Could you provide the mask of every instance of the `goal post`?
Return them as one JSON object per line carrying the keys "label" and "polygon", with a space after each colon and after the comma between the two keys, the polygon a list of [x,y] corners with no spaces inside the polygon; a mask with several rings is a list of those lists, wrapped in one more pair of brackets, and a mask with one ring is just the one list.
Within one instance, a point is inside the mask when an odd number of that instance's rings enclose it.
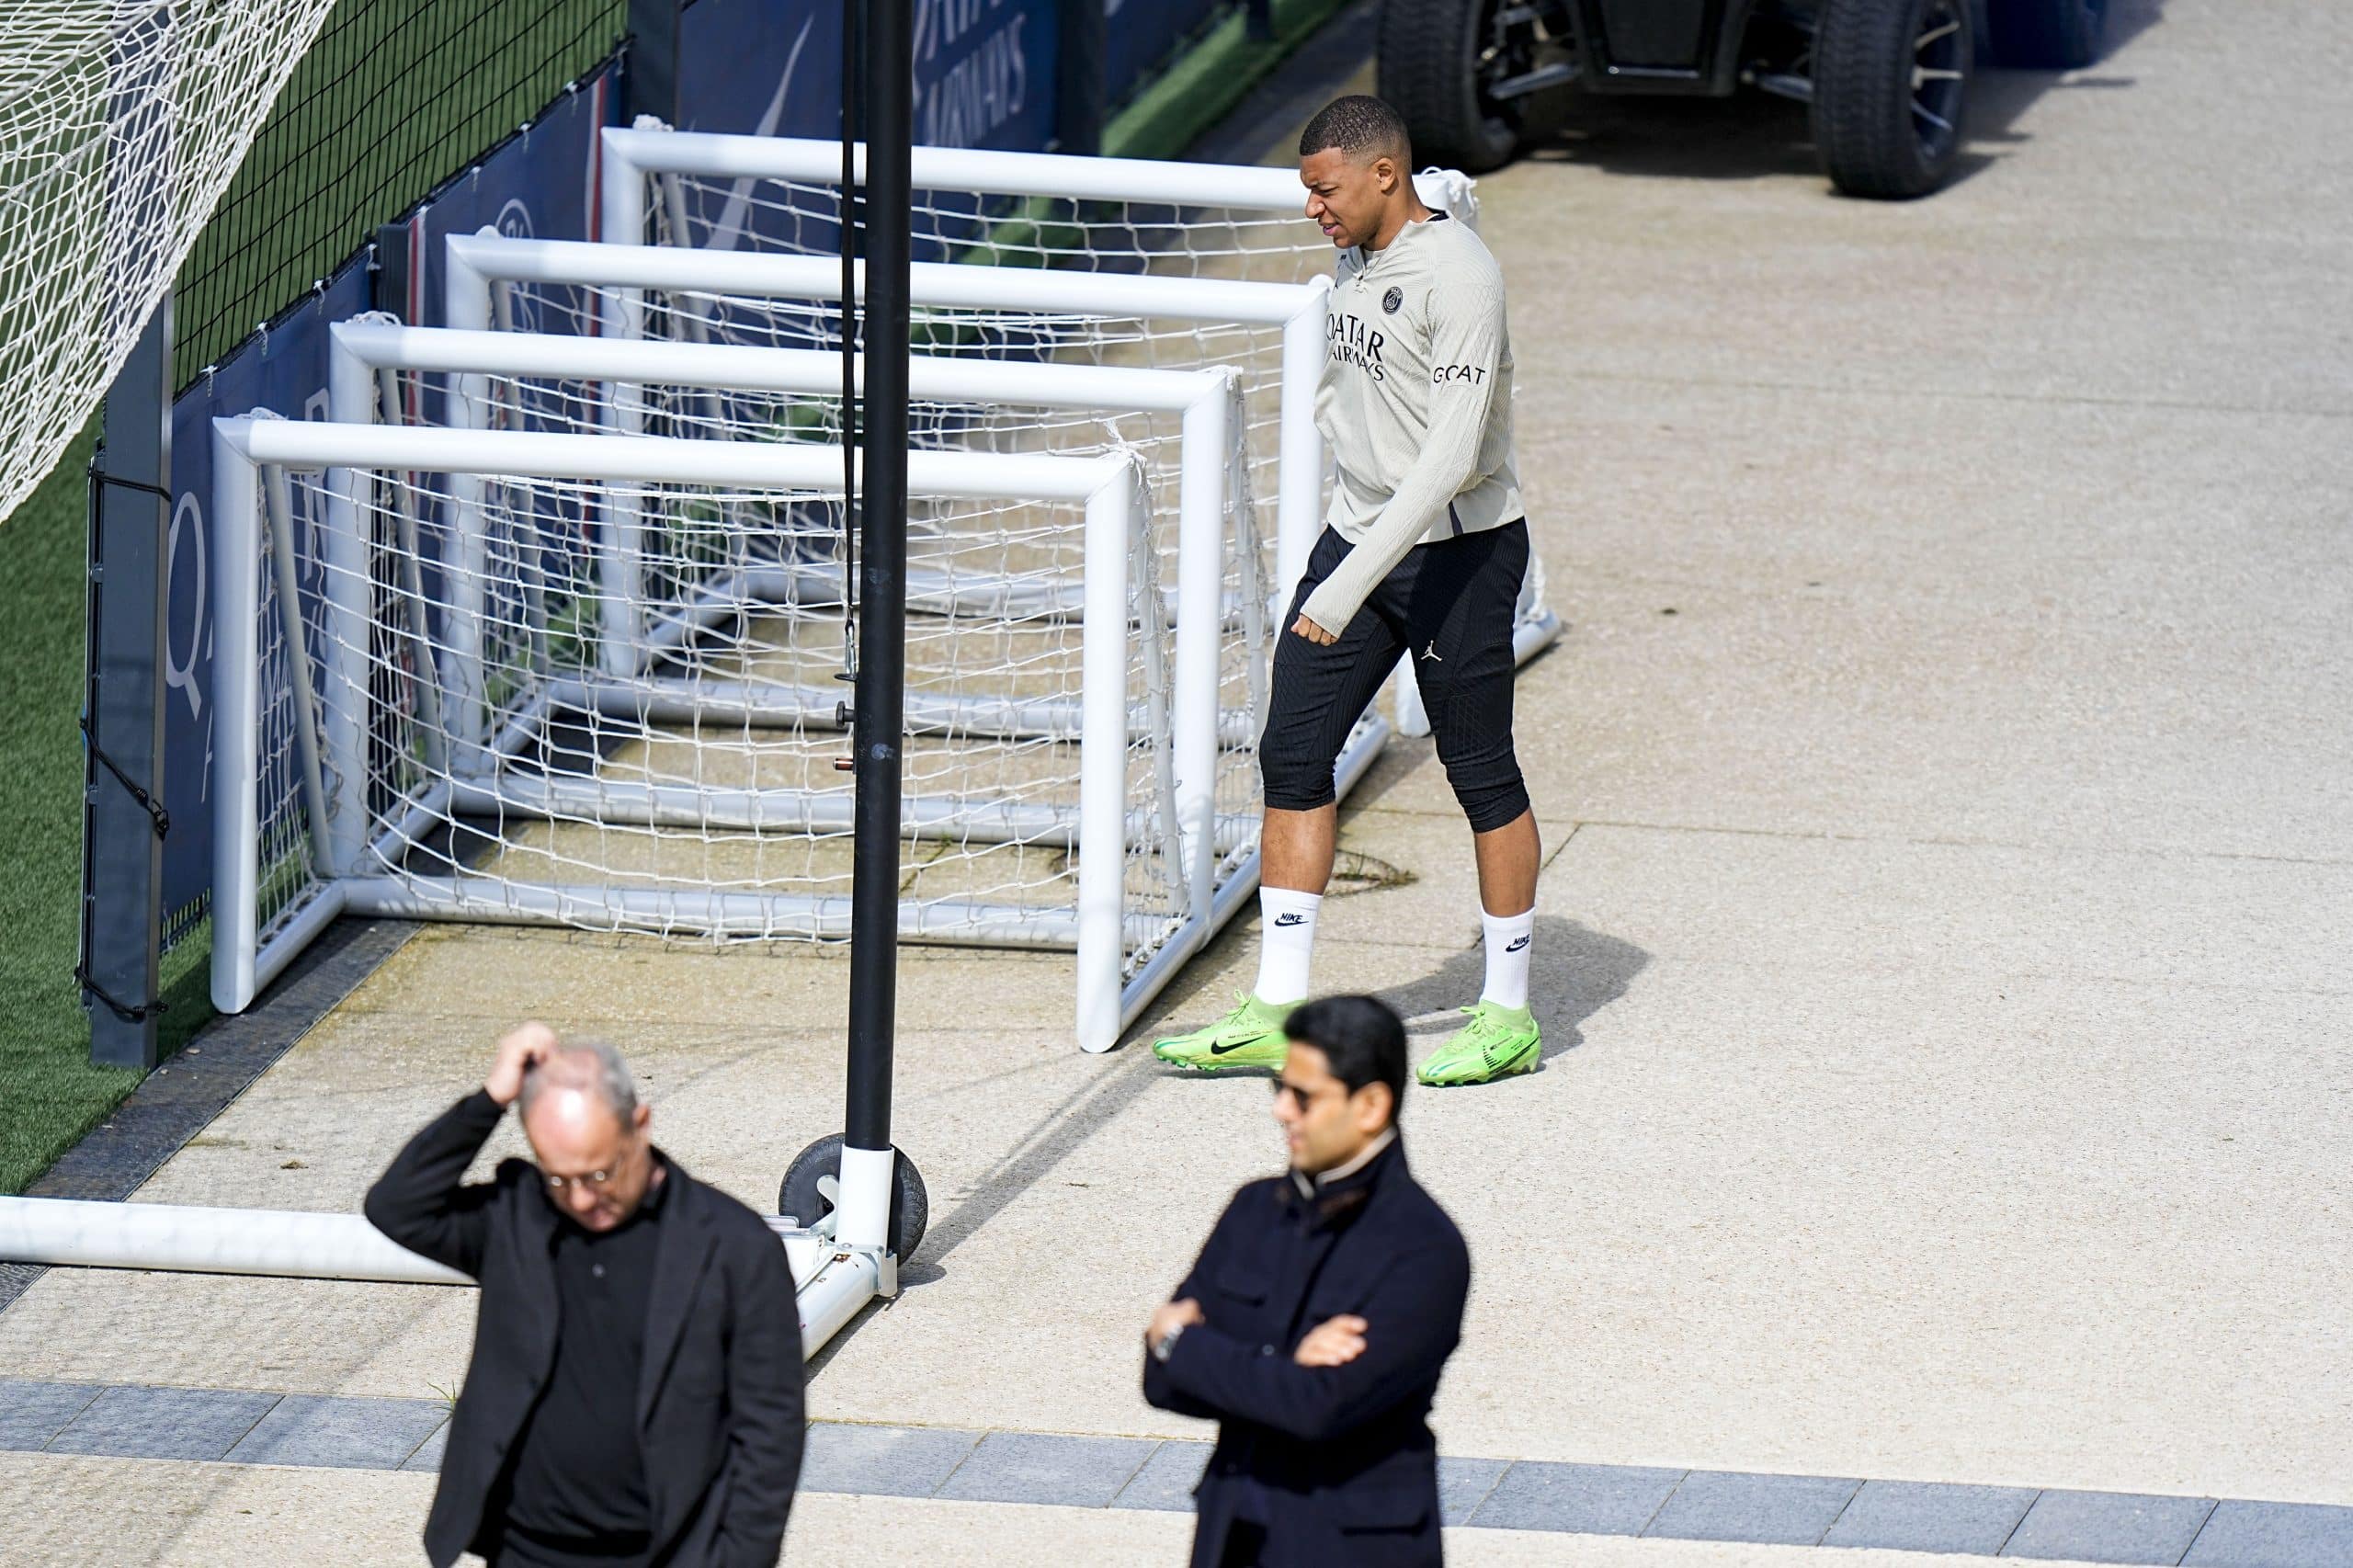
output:
{"label": "goal post", "polygon": [[[832,809],[806,779],[832,764],[801,730],[765,739],[736,724],[722,697],[714,724],[675,731],[655,713],[614,725],[581,697],[597,661],[590,639],[598,501],[627,491],[670,528],[692,523],[746,560],[787,543],[796,507],[840,492],[839,447],[244,419],[215,422],[218,570],[212,580],[222,683],[215,766],[215,1002],[236,1012],[336,913],[574,925],[596,929],[735,937],[840,937],[851,903],[807,828]],[[959,846],[961,882],[935,892],[920,866],[897,923],[905,937],[1076,952],[1078,1036],[1105,1049],[1207,930],[1179,870],[1173,768],[1163,720],[1137,726],[1135,710],[1167,701],[1166,631],[1138,460],[915,451],[907,458],[911,496],[974,504],[970,528],[1014,532],[1049,565],[1067,556],[1086,587],[1079,621],[966,623],[948,635],[1027,638],[1040,690],[1077,699],[1079,733],[1011,740],[957,731],[938,743],[979,780],[943,793],[910,739],[907,832]],[[757,635],[776,607],[750,594],[738,600],[723,659],[698,646],[710,626],[679,631],[670,654],[751,687],[789,677],[789,639]],[[446,674],[456,581],[475,572],[483,649],[478,689]],[[430,733],[424,693],[485,702],[475,756]],[[438,540],[420,563],[429,600],[406,614],[404,528],[411,515]],[[462,544],[460,491],[416,476],[477,480],[485,546]],[[763,508],[752,528],[720,502]],[[784,865],[760,859],[781,841]]]}
{"label": "goal post", "polygon": [[[909,360],[910,396],[951,415],[960,408],[1006,411],[1016,428],[1028,410],[1104,416],[1087,433],[1115,446],[1119,415],[1142,411],[1177,418],[1177,583],[1164,589],[1174,608],[1173,744],[1177,815],[1192,908],[1212,911],[1206,936],[1223,924],[1237,901],[1225,885],[1252,869],[1236,860],[1248,826],[1216,815],[1220,749],[1247,743],[1264,687],[1253,683],[1246,710],[1220,714],[1220,642],[1231,635],[1255,673],[1265,665],[1266,614],[1255,581],[1231,599],[1222,590],[1219,566],[1229,539],[1245,563],[1258,555],[1245,473],[1238,376],[1231,368],[1182,371],[914,357]],[[743,397],[838,399],[844,387],[841,357],[820,351],[410,327],[380,314],[338,324],[330,329],[329,419],[345,424],[397,423],[424,399],[405,395],[426,376],[450,386],[443,416],[449,426],[591,431],[611,419],[613,385],[726,394],[725,401],[684,397],[693,415],[675,422],[686,433],[707,438],[777,440],[777,410],[767,400],[739,407]],[[995,713],[970,700],[949,713],[917,692],[910,720],[917,729],[949,722],[1017,733],[1074,726],[1050,701],[1005,698]],[[782,687],[745,708],[753,722],[826,723],[837,692]],[[671,696],[631,665],[620,683],[606,679],[585,688],[586,700],[659,703]],[[1006,592],[1081,608],[1086,585],[1075,579],[1064,585],[1007,585]],[[710,703],[719,696],[707,684],[688,700]],[[607,593],[633,594],[631,583],[606,584]],[[938,586],[911,582],[918,596]]]}

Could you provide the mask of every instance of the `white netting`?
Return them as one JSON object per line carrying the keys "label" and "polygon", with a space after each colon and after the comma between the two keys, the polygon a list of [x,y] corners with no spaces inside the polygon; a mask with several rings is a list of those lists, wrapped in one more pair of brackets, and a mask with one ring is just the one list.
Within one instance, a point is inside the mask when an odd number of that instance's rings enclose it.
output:
{"label": "white netting", "polygon": [[[1244,368],[1244,421],[1229,462],[1217,699],[1219,747],[1213,792],[1220,857],[1212,880],[1221,888],[1245,869],[1255,848],[1260,784],[1256,755],[1267,674],[1266,597],[1273,583],[1279,382],[1261,369],[1280,358],[1280,328],[915,307],[914,335],[917,353],[1181,370],[1229,365]],[[911,405],[911,439],[915,448],[1088,456],[1118,446],[1142,458],[1156,498],[1154,537],[1163,590],[1173,590],[1177,578],[1176,513],[1168,501],[1178,493],[1181,416],[1174,413],[1082,414],[1008,404],[917,403]],[[632,289],[627,292],[654,338],[838,351],[838,306],[810,301]],[[838,401],[648,388],[645,392],[645,433],[733,438],[838,438]],[[587,285],[498,284],[499,317],[520,327],[588,333],[615,307],[617,291]],[[500,417],[550,428],[593,428],[603,387],[511,381],[494,382]],[[429,389],[404,393],[403,407],[434,418]]]}
{"label": "white netting", "polygon": [[[847,934],[851,786],[840,722],[839,491],[415,474],[376,474],[350,515],[367,548],[362,648],[337,642],[332,497],[321,474],[295,472],[285,486],[321,737],[347,719],[365,750],[359,778],[344,776],[331,738],[320,742],[322,809],[306,801],[300,691],[274,560],[261,561],[260,941],[266,946],[332,874],[394,882],[433,912],[715,938],[840,937]],[[1086,579],[1086,508],[1075,502],[916,500],[911,527],[902,928],[917,938],[1068,949],[1076,943],[1083,622],[1066,587]],[[1131,543],[1131,624],[1123,630],[1131,722],[1124,751],[1123,969],[1132,973],[1184,916],[1165,716],[1170,633],[1141,528]],[[615,644],[609,532],[625,515],[642,539],[642,570],[625,647]]]}
{"label": "white netting", "polygon": [[211,0],[199,6],[148,0],[28,0],[0,14],[0,518],[5,518],[63,453],[120,369],[148,315],[167,290],[277,97],[330,8],[330,0]]}
{"label": "white netting", "polygon": [[[1274,584],[1282,329],[1276,325],[916,305],[912,317],[914,352],[926,355],[1184,370],[1231,366],[1242,376],[1245,415],[1234,513],[1221,583],[1227,620],[1219,669],[1220,756],[1215,794],[1222,884],[1253,852],[1260,794],[1256,749],[1267,665],[1260,606]],[[971,195],[918,191],[912,213],[918,257],[1265,282],[1299,282],[1329,266],[1329,247],[1311,227],[1265,212],[1040,198],[992,199],[983,218]],[[786,181],[712,182],[664,175],[646,237],[663,243],[704,244],[722,226],[733,248],[800,255],[838,254],[835,187]],[[976,449],[1087,453],[1116,438],[1143,458],[1156,496],[1176,494],[1179,451],[1176,415],[1132,415],[1114,420],[1024,410],[916,407],[915,442]],[[649,337],[678,342],[839,350],[839,305],[814,300],[631,289],[626,300]],[[619,291],[587,286],[499,283],[497,319],[523,330],[593,334],[618,311]],[[737,417],[684,393],[660,406],[671,434],[733,434]],[[1154,538],[1165,587],[1176,580],[1174,516],[1164,507]],[[788,418],[823,418],[803,403]]]}

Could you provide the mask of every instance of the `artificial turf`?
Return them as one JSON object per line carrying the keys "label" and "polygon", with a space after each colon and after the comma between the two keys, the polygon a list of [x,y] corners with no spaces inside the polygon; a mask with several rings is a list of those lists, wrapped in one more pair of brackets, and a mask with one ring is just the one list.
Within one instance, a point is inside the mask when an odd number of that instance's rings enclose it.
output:
{"label": "artificial turf", "polygon": [[83,768],[77,718],[82,701],[86,538],[85,482],[92,434],[85,430],[45,483],[0,528],[0,578],[8,599],[0,621],[0,991],[9,1004],[0,1010],[0,1192],[17,1193],[136,1084],[137,1073],[88,1065],[88,1028],[71,973],[77,955]]}

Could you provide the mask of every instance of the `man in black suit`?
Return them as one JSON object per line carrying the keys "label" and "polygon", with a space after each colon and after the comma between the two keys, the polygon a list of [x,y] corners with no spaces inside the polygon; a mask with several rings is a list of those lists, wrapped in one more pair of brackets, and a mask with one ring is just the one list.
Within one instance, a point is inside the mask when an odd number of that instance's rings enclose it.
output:
{"label": "man in black suit", "polygon": [[1339,996],[1306,1004],[1287,1017],[1288,1056],[1277,1084],[1276,1116],[1289,1138],[1290,1172],[1243,1187],[1218,1222],[1193,1269],[1145,1331],[1144,1396],[1156,1407],[1221,1422],[1219,1439],[1199,1488],[1193,1568],[1377,1568],[1442,1562],[1434,1438],[1426,1422],[1445,1361],[1458,1344],[1469,1278],[1468,1252],[1457,1228],[1409,1173],[1395,1125],[1407,1069],[1405,1034],[1397,1015],[1371,997]]}
{"label": "man in black suit", "polygon": [[[646,1136],[650,1117],[619,1053],[605,1044],[563,1041],[535,1022],[502,1038],[488,1081],[413,1138],[366,1199],[367,1218],[395,1243],[474,1277],[481,1286],[473,1358],[456,1404],[424,1544],[436,1568],[472,1550],[498,1568],[751,1568],[778,1561],[804,1441],[801,1354],[793,1281],[779,1242],[751,1210],[688,1176]],[[462,1176],[511,1103],[539,1161],[505,1160],[489,1184],[461,1185]]]}

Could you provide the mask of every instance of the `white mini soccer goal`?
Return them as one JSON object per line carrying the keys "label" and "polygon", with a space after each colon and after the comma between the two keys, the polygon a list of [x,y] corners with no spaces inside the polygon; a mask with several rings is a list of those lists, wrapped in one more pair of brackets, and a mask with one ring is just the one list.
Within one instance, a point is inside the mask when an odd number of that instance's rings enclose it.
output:
{"label": "white mini soccer goal", "polygon": [[[1266,618],[1245,471],[1238,378],[1230,369],[1184,372],[915,357],[908,367],[914,417],[927,446],[1033,429],[1049,418],[1092,433],[1101,450],[1117,447],[1124,426],[1157,416],[1175,420],[1178,585],[1163,585],[1175,630],[1171,742],[1188,888],[1184,930],[1159,949],[1164,966],[1183,962],[1237,909],[1256,881],[1255,822],[1239,807],[1218,815],[1220,775],[1245,754],[1263,704]],[[828,352],[408,327],[378,314],[332,327],[329,418],[345,424],[438,422],[446,426],[593,434],[615,423],[615,388],[626,388],[633,424],[665,435],[775,443],[838,437],[843,359]],[[625,630],[642,617],[645,582],[619,564],[640,551],[621,548],[599,558],[615,579],[600,585],[600,617],[612,617],[625,634],[604,644],[628,703],[652,688],[669,700],[691,698],[692,676],[634,667]],[[990,716],[969,700],[944,715],[919,691],[910,719],[915,729],[984,729],[994,717],[1017,727],[1077,729],[1075,712],[1063,718],[1011,689],[1019,674],[1010,669],[1003,715]],[[783,726],[831,723],[838,689],[777,690],[756,716]],[[1007,578],[1000,588],[1006,602],[1030,602],[1040,614],[1081,614],[1087,585],[1076,575],[1061,584]],[[1249,677],[1240,706],[1220,713],[1221,649],[1231,648]],[[836,592],[844,564],[838,556],[807,563],[802,575]],[[1220,568],[1229,551],[1245,569],[1241,593],[1223,594]],[[945,591],[936,568],[921,569],[909,585],[918,597]],[[979,577],[968,574],[959,591],[977,592]]]}
{"label": "white mini soccer goal", "polygon": [[[830,937],[847,934],[851,803],[833,705],[809,712],[838,663],[836,642],[802,635],[839,607],[840,447],[312,423],[266,417],[216,421],[214,1001],[236,1012],[337,913],[518,922],[720,938]],[[928,510],[908,556],[931,586],[910,597],[904,937],[1075,951],[1078,1037],[1102,1050],[1199,938],[1177,822],[1171,640],[1142,464],[1134,458],[914,452],[909,490]],[[608,619],[617,513],[633,518],[642,594],[626,626]],[[1084,585],[1076,616],[1063,591]]]}
{"label": "white mini soccer goal", "polygon": [[[917,146],[911,152],[916,254],[1068,277],[1100,274],[1301,283],[1329,278],[1333,248],[1303,218],[1304,195],[1293,169]],[[843,150],[835,141],[671,131],[651,118],[602,132],[601,232],[608,239],[722,251],[839,256]],[[1309,407],[1323,353],[1320,336],[1311,358],[1295,358],[1290,339],[1259,322],[1153,317],[1092,308],[1071,298],[1026,321],[1002,317],[949,324],[961,351],[1010,358],[1043,356],[1088,363],[1231,364],[1245,375],[1255,457],[1262,472],[1277,460],[1302,375]],[[830,316],[785,301],[675,295],[625,301],[640,319],[618,324],[631,330],[702,339],[823,344]],[[1546,604],[1541,558],[1532,553],[1518,612],[1514,648],[1523,662],[1556,639],[1562,624]],[[1286,603],[1321,523],[1321,461],[1314,508],[1287,511],[1276,582]],[[1415,177],[1426,204],[1476,226],[1475,182],[1457,171],[1431,169]],[[1401,732],[1428,733],[1409,663],[1400,663],[1395,707]]]}

